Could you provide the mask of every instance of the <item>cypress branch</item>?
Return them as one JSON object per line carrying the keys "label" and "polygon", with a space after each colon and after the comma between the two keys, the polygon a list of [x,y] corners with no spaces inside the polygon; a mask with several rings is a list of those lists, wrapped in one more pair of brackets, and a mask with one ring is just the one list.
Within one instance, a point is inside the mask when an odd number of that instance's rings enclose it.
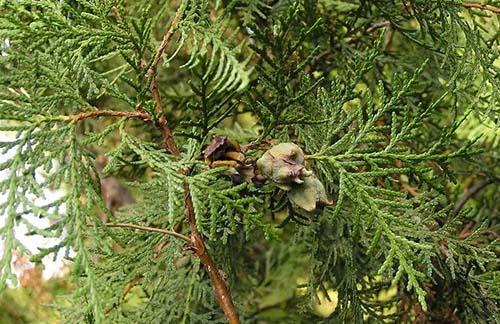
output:
{"label": "cypress branch", "polygon": [[104,116],[113,117],[136,118],[146,121],[150,120],[150,116],[143,112],[138,111],[134,112],[128,112],[108,110],[97,110],[99,111],[84,112],[74,115],[63,116],[63,119],[73,121],[80,121],[89,118],[99,117]]}
{"label": "cypress branch", "polygon": [[465,2],[461,4],[463,5],[462,6],[467,9],[473,8],[478,9],[490,11],[496,14],[500,14],[500,8],[490,5],[481,3],[471,3]]}
{"label": "cypress branch", "polygon": [[[188,183],[184,182],[183,186],[184,196],[184,213],[186,222],[189,226],[191,232],[190,237],[192,243],[191,247],[194,253],[200,260],[209,275],[218,302],[230,323],[235,324],[239,323],[239,319],[234,307],[229,289],[224,279],[222,278],[217,266],[208,253],[202,238],[197,229],[193,204]],[[170,27],[165,34],[161,44],[156,52],[150,72],[148,72],[151,76],[151,83],[150,87],[157,112],[160,116],[159,123],[163,130],[163,136],[168,151],[175,156],[180,156],[180,152],[169,126],[168,121],[162,113],[160,94],[156,79],[156,67],[166,47],[176,25],[181,15],[181,10],[179,8]],[[184,175],[188,175],[189,169],[180,170]]]}
{"label": "cypress branch", "polygon": [[[125,228],[136,229],[151,232],[155,232],[160,233],[171,236],[177,238],[186,242],[190,242],[189,238],[177,232],[163,229],[145,226],[135,224],[123,223],[105,223],[104,225],[107,227],[112,227]],[[92,226],[90,223],[88,226]]]}
{"label": "cypress branch", "polygon": [[[73,323],[177,323],[264,322],[268,323],[367,322],[494,322],[498,314],[497,187],[493,184],[499,177],[498,123],[500,84],[498,78],[498,7],[495,1],[471,2],[411,0],[381,1],[296,0],[290,1],[255,0],[154,2],[148,1],[75,1],[27,0],[0,2],[0,236],[4,247],[0,259],[0,288],[15,285],[14,259],[29,256],[34,263],[46,262],[47,256],[65,258],[71,265],[72,290],[64,301],[55,300],[61,321]],[[40,237],[50,238],[54,245],[41,247],[32,257],[19,228],[25,227],[37,243]],[[38,226],[40,218],[50,225]],[[54,189],[61,196],[51,199]]]}

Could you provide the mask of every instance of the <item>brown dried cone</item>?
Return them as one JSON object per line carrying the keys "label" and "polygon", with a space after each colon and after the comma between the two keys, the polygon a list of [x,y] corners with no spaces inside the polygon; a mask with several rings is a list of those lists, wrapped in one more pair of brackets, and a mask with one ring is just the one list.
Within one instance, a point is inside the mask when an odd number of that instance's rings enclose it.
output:
{"label": "brown dried cone", "polygon": [[243,163],[245,158],[238,143],[235,141],[225,136],[214,136],[210,144],[204,149],[203,154],[206,162],[210,167],[214,163],[218,161],[234,161],[238,163]]}
{"label": "brown dried cone", "polygon": [[211,168],[222,167],[227,167],[233,180],[235,183],[252,182],[255,175],[253,163],[247,160],[242,152],[240,145],[235,141],[225,136],[215,136],[203,152],[205,161]]}
{"label": "brown dried cone", "polygon": [[324,206],[332,203],[327,197],[324,187],[317,177],[310,171],[306,169],[304,165],[305,161],[304,153],[300,147],[293,143],[281,143],[266,151],[262,157],[256,163],[260,175],[276,184],[280,188],[288,192],[288,198],[294,204],[308,212],[312,212]]}

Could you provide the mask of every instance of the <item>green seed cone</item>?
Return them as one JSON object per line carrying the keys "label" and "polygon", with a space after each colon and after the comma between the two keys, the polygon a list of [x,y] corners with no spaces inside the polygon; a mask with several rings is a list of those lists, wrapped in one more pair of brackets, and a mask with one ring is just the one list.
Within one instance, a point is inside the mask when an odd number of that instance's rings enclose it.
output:
{"label": "green seed cone", "polygon": [[291,190],[288,194],[290,201],[299,207],[309,212],[313,212],[317,207],[333,204],[328,199],[323,185],[315,175],[313,175],[304,178],[304,183],[302,184],[293,186]]}

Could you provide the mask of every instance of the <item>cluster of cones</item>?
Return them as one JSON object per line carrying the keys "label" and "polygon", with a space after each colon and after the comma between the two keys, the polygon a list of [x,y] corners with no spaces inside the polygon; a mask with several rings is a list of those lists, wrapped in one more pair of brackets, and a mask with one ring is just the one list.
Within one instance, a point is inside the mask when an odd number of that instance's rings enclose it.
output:
{"label": "cluster of cones", "polygon": [[306,161],[303,150],[297,145],[293,143],[283,143],[270,147],[258,160],[246,158],[245,154],[249,147],[243,148],[235,141],[223,136],[215,136],[212,141],[203,152],[206,164],[212,167],[227,167],[233,179],[237,183],[247,182],[257,184],[263,184],[268,181],[287,192],[289,200],[295,205],[308,212],[313,212],[333,203],[327,197],[324,186],[312,171],[307,169],[305,165]]}

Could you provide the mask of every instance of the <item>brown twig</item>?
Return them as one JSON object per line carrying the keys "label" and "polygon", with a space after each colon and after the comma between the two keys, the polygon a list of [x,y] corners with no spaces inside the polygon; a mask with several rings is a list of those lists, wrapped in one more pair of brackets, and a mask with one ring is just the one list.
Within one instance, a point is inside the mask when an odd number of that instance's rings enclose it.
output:
{"label": "brown twig", "polygon": [[[163,234],[171,236],[186,242],[191,243],[191,242],[190,238],[180,233],[174,231],[158,228],[139,225],[135,224],[127,223],[104,223],[105,226],[109,227],[120,228],[124,228],[135,229],[150,232],[154,232]],[[91,224],[86,225],[90,227],[94,226]]]}
{"label": "brown twig", "polygon": [[156,77],[154,76],[151,83],[150,88],[152,95],[154,101],[156,106],[156,110],[159,116],[158,122],[162,129],[163,136],[167,150],[172,154],[176,156],[180,156],[180,152],[174,138],[170,127],[167,119],[162,113],[161,103],[161,99],[156,79]]}
{"label": "brown twig", "polygon": [[228,285],[218,269],[214,261],[207,252],[207,250],[201,235],[196,228],[195,214],[188,183],[184,181],[184,212],[186,221],[189,225],[191,233],[191,242],[194,254],[198,257],[208,273],[217,300],[230,324],[235,324],[239,323],[239,318],[234,307]]}
{"label": "brown twig", "polygon": [[155,69],[160,60],[162,56],[175,29],[182,15],[182,10],[179,8],[176,13],[175,17],[173,19],[169,29],[167,31],[164,35],[159,47],[158,48],[152,63],[152,69]]}
{"label": "brown twig", "polygon": [[500,8],[485,4],[479,3],[473,3],[466,2],[462,3],[462,6],[467,9],[471,9],[471,8],[484,10],[492,12],[496,14],[500,14]]}
{"label": "brown twig", "polygon": [[[194,255],[198,257],[208,274],[217,300],[230,324],[239,324],[239,318],[233,304],[229,288],[226,282],[222,276],[215,262],[208,253],[204,242],[202,236],[197,229],[194,209],[188,182],[184,181],[184,214],[186,223],[188,223],[190,231],[190,244]],[[163,135],[167,150],[174,156],[180,156],[180,152],[173,136],[166,117],[162,113],[161,98],[156,78],[157,74],[157,66],[173,34],[175,28],[182,14],[179,8],[169,28],[163,37],[163,39],[155,55],[147,76],[150,81],[150,88],[156,107],[156,111],[159,116],[159,123],[163,130]],[[190,171],[186,169],[180,170],[184,175],[188,175]]]}
{"label": "brown twig", "polygon": [[492,178],[488,180],[483,182],[481,182],[476,184],[467,190],[464,194],[456,203],[453,210],[454,214],[456,214],[460,211],[470,198],[471,198],[479,192],[489,185],[494,183],[496,182],[500,182],[500,178]]}
{"label": "brown twig", "polygon": [[163,115],[162,111],[161,98],[156,78],[157,72],[157,66],[165,50],[177,24],[182,14],[180,7],[177,11],[175,16],[171,23],[170,27],[164,35],[159,47],[157,50],[152,63],[148,71],[147,76],[150,83],[150,90],[152,94],[153,101],[155,102],[156,112],[160,117],[158,121],[162,129],[165,144],[169,152],[174,155],[179,155],[180,152],[175,141],[170,127],[167,118]]}
{"label": "brown twig", "polygon": [[146,120],[150,120],[150,116],[147,113],[139,111],[128,112],[126,111],[101,110],[100,110],[96,110],[98,111],[84,112],[73,115],[65,116],[65,119],[68,120],[80,121],[89,118],[100,117],[102,116],[115,117],[136,118]]}

